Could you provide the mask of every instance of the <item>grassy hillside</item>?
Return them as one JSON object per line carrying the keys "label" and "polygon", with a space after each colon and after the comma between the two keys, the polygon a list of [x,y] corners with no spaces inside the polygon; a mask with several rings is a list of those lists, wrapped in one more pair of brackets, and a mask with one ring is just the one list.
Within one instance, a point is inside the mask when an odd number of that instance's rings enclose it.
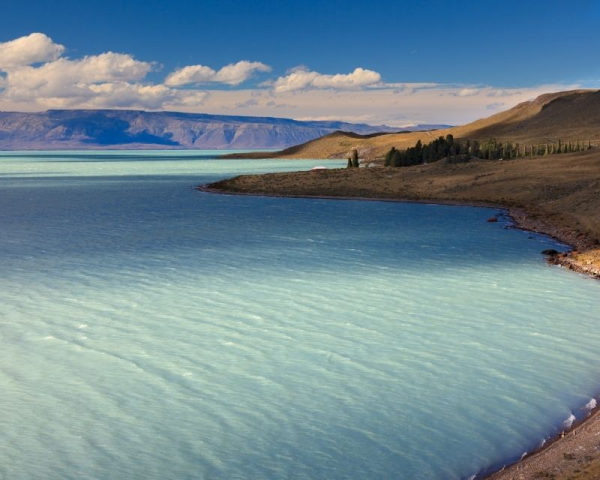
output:
{"label": "grassy hillside", "polygon": [[560,139],[570,141],[586,141],[591,138],[592,142],[600,143],[600,90],[577,90],[543,95],[534,100],[522,103],[511,109],[466,125],[447,129],[424,132],[399,133],[364,136],[342,132],[335,132],[297,146],[278,152],[266,154],[254,153],[252,157],[269,158],[347,158],[350,149],[357,149],[361,157],[367,160],[381,158],[392,146],[401,149],[413,146],[419,140],[426,144],[438,136],[451,134],[456,138],[484,141],[494,138],[501,141],[518,142],[522,144],[556,142]]}

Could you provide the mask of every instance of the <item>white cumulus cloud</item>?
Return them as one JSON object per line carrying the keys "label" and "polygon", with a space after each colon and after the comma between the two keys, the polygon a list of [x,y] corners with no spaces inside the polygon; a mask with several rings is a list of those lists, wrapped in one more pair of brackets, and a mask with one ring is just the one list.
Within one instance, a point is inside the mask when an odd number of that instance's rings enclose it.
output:
{"label": "white cumulus cloud", "polygon": [[294,70],[286,76],[280,77],[276,80],[273,86],[276,93],[290,92],[291,91],[313,89],[332,89],[347,90],[358,89],[377,84],[381,82],[381,75],[373,71],[361,68],[356,68],[352,73],[346,74],[337,74],[333,75],[323,74],[302,68],[299,68]]}
{"label": "white cumulus cloud", "polygon": [[141,61],[128,54],[110,52],[73,59],[61,57],[65,47],[56,44],[48,37],[42,34],[32,34],[0,45],[0,102],[11,105],[26,105],[28,110],[34,105],[45,108],[134,108],[161,109],[171,107],[196,107],[202,104],[207,97],[207,93],[195,90],[189,91],[181,91],[162,85],[144,83],[146,76],[154,69],[154,63]]}
{"label": "white cumulus cloud", "polygon": [[49,37],[42,33],[33,33],[27,36],[21,37],[11,41],[0,43],[0,69],[5,71],[10,68],[55,60],[61,56],[65,49],[64,46],[54,43]]}
{"label": "white cumulus cloud", "polygon": [[99,55],[86,57],[76,60],[62,58],[47,62],[38,67],[32,66],[20,66],[8,68],[3,95],[6,99],[14,102],[41,101],[51,99],[53,104],[59,99],[64,99],[64,103],[73,104],[90,99],[96,96],[99,85],[106,84],[137,82],[143,79],[152,68],[152,64],[136,60],[129,55],[109,52]]}
{"label": "white cumulus cloud", "polygon": [[90,90],[88,86],[106,82],[119,82],[138,81],[144,78],[153,67],[150,63],[138,61],[129,55],[110,52],[95,56],[90,56],[77,60],[62,58],[45,63],[39,67],[27,66],[21,66],[8,70],[5,95],[14,100],[24,100],[34,97],[62,97],[79,96]]}
{"label": "white cumulus cloud", "polygon": [[230,85],[238,85],[250,78],[256,72],[270,72],[272,67],[260,62],[240,61],[234,64],[230,64],[217,71],[207,66],[199,65],[187,66],[171,73],[165,81],[165,84],[171,86],[181,86],[190,84],[207,83],[222,83]]}

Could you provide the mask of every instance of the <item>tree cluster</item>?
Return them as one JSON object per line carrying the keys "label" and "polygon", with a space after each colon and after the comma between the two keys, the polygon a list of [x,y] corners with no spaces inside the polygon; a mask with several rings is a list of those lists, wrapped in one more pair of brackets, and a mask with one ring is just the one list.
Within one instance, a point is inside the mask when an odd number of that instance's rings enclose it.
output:
{"label": "tree cluster", "polygon": [[435,162],[445,158],[451,162],[462,159],[477,158],[494,160],[530,157],[544,155],[577,152],[592,148],[591,141],[586,142],[564,142],[560,140],[556,143],[521,145],[517,143],[497,141],[493,139],[481,143],[475,140],[455,140],[451,134],[445,137],[441,136],[426,145],[419,140],[415,146],[402,151],[392,147],[385,157],[385,166],[402,167]]}
{"label": "tree cluster", "polygon": [[586,142],[576,141],[563,142],[560,138],[557,143],[533,144],[528,144],[520,145],[519,143],[505,142],[499,142],[493,139],[484,143],[476,149],[474,156],[484,159],[504,159],[522,158],[546,155],[569,153],[584,151],[593,148],[590,139]]}
{"label": "tree cluster", "polygon": [[447,157],[460,155],[466,153],[470,147],[455,141],[453,135],[448,135],[444,137],[441,136],[428,144],[424,146],[419,139],[415,146],[402,151],[398,150],[394,147],[385,155],[385,166],[399,167],[415,165],[434,162]]}

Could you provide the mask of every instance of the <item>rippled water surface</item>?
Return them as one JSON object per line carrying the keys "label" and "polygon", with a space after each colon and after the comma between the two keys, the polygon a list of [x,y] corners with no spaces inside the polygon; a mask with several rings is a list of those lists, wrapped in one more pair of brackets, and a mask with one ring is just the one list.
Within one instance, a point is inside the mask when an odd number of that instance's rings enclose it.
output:
{"label": "rippled water surface", "polygon": [[600,283],[545,264],[539,250],[557,246],[547,239],[484,221],[493,213],[486,209],[376,202],[268,198],[213,195],[193,190],[195,185],[242,173],[307,169],[324,161],[218,161],[205,152],[0,154],[0,479],[441,479],[466,478],[491,465],[521,455],[555,432],[573,412],[577,417],[596,392],[600,376]]}

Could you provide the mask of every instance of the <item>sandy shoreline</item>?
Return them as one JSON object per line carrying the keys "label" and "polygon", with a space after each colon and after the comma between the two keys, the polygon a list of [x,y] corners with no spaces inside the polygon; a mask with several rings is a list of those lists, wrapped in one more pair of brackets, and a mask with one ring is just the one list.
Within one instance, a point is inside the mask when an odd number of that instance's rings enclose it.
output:
{"label": "sandy shoreline", "polygon": [[[499,464],[478,475],[477,479],[486,478],[496,480],[522,480],[538,478],[577,479],[600,479],[600,409],[596,406],[587,418],[573,424],[571,428],[546,441],[543,446],[518,460],[507,462],[508,466]],[[427,198],[423,199],[411,198],[382,198],[374,196],[356,196],[285,193],[269,191],[241,191],[236,188],[228,188],[230,183],[226,181],[197,187],[200,191],[217,194],[245,195],[290,198],[301,198],[421,203],[488,208],[503,212],[511,221],[510,227],[545,235],[570,248],[569,252],[548,257],[549,262],[595,278],[600,278],[600,255],[597,250],[593,250],[591,260],[587,252],[579,253],[579,250],[589,250],[595,241],[560,225],[556,225],[536,215],[531,215],[523,208],[507,205],[497,202],[490,202]]]}
{"label": "sandy shoreline", "polygon": [[527,454],[518,461],[507,465],[481,478],[491,480],[524,480],[542,478],[594,480],[600,478],[600,458],[597,454],[600,450],[600,409],[597,405],[587,417],[576,423],[570,428],[548,440],[539,448]]}

